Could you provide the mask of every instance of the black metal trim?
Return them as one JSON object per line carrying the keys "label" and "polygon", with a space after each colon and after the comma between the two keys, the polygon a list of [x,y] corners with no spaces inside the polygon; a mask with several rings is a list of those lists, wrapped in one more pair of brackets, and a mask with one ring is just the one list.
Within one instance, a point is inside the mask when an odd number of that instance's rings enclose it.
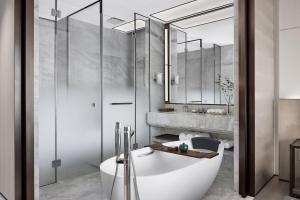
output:
{"label": "black metal trim", "polygon": [[[186,42],[176,43],[179,44],[186,44],[187,46],[187,43],[192,42],[199,41],[200,43],[200,75],[202,78],[203,72],[202,74],[203,68],[202,70],[203,52],[202,39],[193,39],[195,40],[184,41]],[[216,75],[215,70],[216,66],[215,61],[214,59],[214,104],[206,104],[209,105],[222,105],[220,100],[220,104],[216,104],[216,83]],[[169,97],[168,101],[165,101],[166,104],[184,104],[189,105],[189,103],[187,103],[187,82],[185,82],[185,103],[173,103],[171,99],[171,98],[170,94]],[[196,101],[199,103],[192,103],[192,105],[207,105],[205,104],[200,103],[203,102],[203,88],[202,90],[203,85],[202,80],[203,80],[201,77],[201,83],[200,85],[201,89],[200,94],[201,92],[201,101]],[[215,56],[215,47],[220,45],[214,44],[213,43],[214,53],[214,58]],[[169,35],[170,33],[170,25],[174,25],[172,24],[167,24],[164,26],[169,26]],[[171,65],[169,65],[168,72],[170,75],[170,69]],[[171,89],[169,85],[168,89],[169,95]],[[168,49],[168,55],[169,53],[168,59],[170,59],[170,53]],[[187,62],[186,60],[185,68],[187,69]],[[187,47],[186,45],[185,50],[186,55],[187,53],[187,50],[186,52]],[[187,73],[187,70],[185,70],[185,73]],[[187,55],[185,56],[187,59]],[[182,32],[186,33],[183,31],[182,31]],[[170,35],[169,38],[170,40]],[[169,46],[170,48],[170,45]]]}
{"label": "black metal trim", "polygon": [[112,102],[114,103],[110,103],[110,105],[131,105],[134,103],[130,102]]}
{"label": "black metal trim", "polygon": [[[149,75],[148,77],[149,91],[148,95],[149,99],[149,111],[150,113],[152,109],[151,98],[151,79],[152,81],[151,76],[151,20],[149,17],[149,30],[148,35],[149,39],[148,37],[149,52],[148,50],[149,55],[148,59]],[[152,134],[151,127],[149,124],[148,128],[149,126],[149,144],[151,144],[152,140]]]}
{"label": "black metal trim", "polygon": [[[168,30],[168,45],[167,49],[168,59],[168,64],[164,63],[164,79],[166,78],[166,72],[168,75],[168,82],[169,84],[170,82],[170,66],[171,68],[170,59],[170,24],[165,24],[164,29],[164,47],[165,49],[166,48],[165,45],[165,39],[166,41],[165,34],[165,30]],[[164,88],[164,99],[165,103],[170,103],[170,98],[171,94],[170,93],[170,88],[168,83],[168,92],[167,90],[168,93],[166,94],[166,90]],[[166,54],[165,56],[166,50],[164,49],[164,61],[165,63]],[[166,67],[167,65],[168,69],[166,71]],[[168,98],[166,98],[166,96],[167,94],[168,96]],[[165,79],[164,84],[166,81]]]}
{"label": "black metal trim", "polygon": [[216,44],[213,44],[213,48],[214,60],[213,61],[214,65],[213,69],[214,73],[214,105],[216,102],[216,76],[215,78],[216,72]]}
{"label": "black metal trim", "polygon": [[[98,3],[102,3],[102,0],[98,0],[94,2],[76,11],[64,17],[64,18],[67,17],[71,17],[71,16],[76,14],[94,5]],[[56,9],[57,11],[57,6]]]}
{"label": "black metal trim", "polygon": [[54,20],[43,17],[37,17],[40,19],[49,21],[54,23],[55,22],[55,18]]}
{"label": "black metal trim", "polygon": [[4,200],[8,200],[7,199],[0,191],[0,197],[4,199]]}
{"label": "black metal trim", "polygon": [[189,40],[184,42],[176,43],[178,44],[183,44],[192,42],[199,41],[200,41],[201,43],[202,39],[193,39],[195,40]]}
{"label": "black metal trim", "polygon": [[137,100],[137,83],[136,85],[137,79],[137,47],[136,35],[138,30],[137,29],[137,25],[136,27],[137,21],[137,13],[134,13],[134,28],[133,32],[134,40],[134,72],[134,121],[135,119],[134,128],[135,133],[134,136],[134,144],[136,144],[137,135],[136,132],[137,131],[136,128],[137,127],[136,122],[136,114],[137,108],[136,104]]}
{"label": "black metal trim", "polygon": [[203,76],[202,78],[203,72],[203,41],[201,38],[201,42],[200,46],[201,50],[200,57],[201,57],[200,66],[200,71],[201,83],[200,81],[201,87],[201,92],[200,90],[201,94],[201,102],[203,102],[203,88],[202,90],[203,84]]}
{"label": "black metal trim", "polygon": [[103,162],[104,158],[104,154],[103,141],[104,137],[103,133],[104,131],[103,124],[103,118],[104,114],[103,109],[104,108],[103,101],[103,87],[104,83],[103,72],[103,2],[104,1],[100,0],[99,7],[100,16],[99,14],[100,24],[100,41],[99,39],[100,45],[100,84],[100,110],[101,108],[100,115],[101,119],[100,120],[100,142],[101,148],[100,146],[101,151],[100,156],[100,161]]}
{"label": "black metal trim", "polygon": [[[57,15],[55,15],[55,19],[54,41],[54,96],[55,116],[55,127],[54,138],[55,144],[54,151],[54,158],[56,161],[58,157],[58,153],[57,146],[58,148],[57,142],[58,138],[57,129],[58,124],[57,119],[57,92],[58,82],[57,58],[57,45],[58,23],[57,25],[58,21]],[[57,168],[54,168],[54,183],[57,183]],[[57,9],[58,3],[57,5],[57,0],[55,0],[55,10],[57,10]]]}

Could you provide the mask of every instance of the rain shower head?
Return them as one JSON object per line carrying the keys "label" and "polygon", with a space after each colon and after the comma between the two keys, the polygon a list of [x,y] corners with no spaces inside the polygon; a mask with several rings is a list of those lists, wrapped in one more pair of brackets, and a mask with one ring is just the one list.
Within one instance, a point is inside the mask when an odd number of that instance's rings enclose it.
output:
{"label": "rain shower head", "polygon": [[115,26],[125,22],[124,20],[114,17],[109,17],[111,18],[107,19],[107,23],[109,23]]}

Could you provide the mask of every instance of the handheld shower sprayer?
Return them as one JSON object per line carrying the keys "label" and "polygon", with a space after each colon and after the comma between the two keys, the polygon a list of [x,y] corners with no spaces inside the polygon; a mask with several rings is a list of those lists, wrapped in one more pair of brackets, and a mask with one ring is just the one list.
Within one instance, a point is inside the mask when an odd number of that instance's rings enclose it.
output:
{"label": "handheld shower sprayer", "polygon": [[120,122],[116,122],[115,129],[115,150],[116,160],[117,162],[120,161],[121,147],[121,124]]}

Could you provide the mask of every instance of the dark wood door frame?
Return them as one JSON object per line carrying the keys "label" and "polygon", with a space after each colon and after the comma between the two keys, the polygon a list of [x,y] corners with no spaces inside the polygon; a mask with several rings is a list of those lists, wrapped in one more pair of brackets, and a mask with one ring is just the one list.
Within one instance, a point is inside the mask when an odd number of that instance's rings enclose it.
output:
{"label": "dark wood door frame", "polygon": [[34,0],[14,0],[15,4],[15,73],[15,200],[33,200],[34,198],[34,114],[33,116],[34,110]]}
{"label": "dark wood door frame", "polygon": [[255,13],[254,0],[239,0],[239,18],[238,22],[239,28],[239,192],[242,197],[251,196],[255,196]]}
{"label": "dark wood door frame", "polygon": [[[16,199],[21,199],[34,200],[34,106],[34,0],[15,0],[16,4],[16,19],[16,46],[17,48],[16,61],[19,61],[20,77],[19,88],[20,102],[17,103],[20,109],[20,115],[15,115],[20,117],[20,132],[16,136],[16,140],[19,144],[16,148],[16,158],[19,158],[16,163]],[[239,99],[239,193],[244,197],[248,195],[254,196],[254,168],[255,164],[254,155],[254,130],[255,126],[254,122],[255,118],[254,107],[255,109],[254,98],[254,33],[255,29],[254,24],[254,0],[239,0],[239,15]]]}

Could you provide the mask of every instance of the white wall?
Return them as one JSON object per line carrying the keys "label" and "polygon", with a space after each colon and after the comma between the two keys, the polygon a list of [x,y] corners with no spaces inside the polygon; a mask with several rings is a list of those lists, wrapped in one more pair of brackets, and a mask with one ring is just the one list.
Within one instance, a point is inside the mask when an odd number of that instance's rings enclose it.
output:
{"label": "white wall", "polygon": [[278,26],[276,32],[277,36],[278,72],[278,101],[277,105],[278,113],[276,117],[277,121],[276,128],[277,128],[276,139],[276,171],[281,179],[285,180],[289,180],[289,145],[294,139],[298,138],[300,133],[298,126],[299,122],[300,88],[300,81],[299,77],[300,71],[300,58],[299,54],[300,50],[300,0],[277,0],[278,6],[277,13]]}
{"label": "white wall", "polygon": [[300,77],[299,79],[300,71],[300,54],[299,56],[300,48],[300,0],[279,0],[279,98],[284,99],[300,99]]}

